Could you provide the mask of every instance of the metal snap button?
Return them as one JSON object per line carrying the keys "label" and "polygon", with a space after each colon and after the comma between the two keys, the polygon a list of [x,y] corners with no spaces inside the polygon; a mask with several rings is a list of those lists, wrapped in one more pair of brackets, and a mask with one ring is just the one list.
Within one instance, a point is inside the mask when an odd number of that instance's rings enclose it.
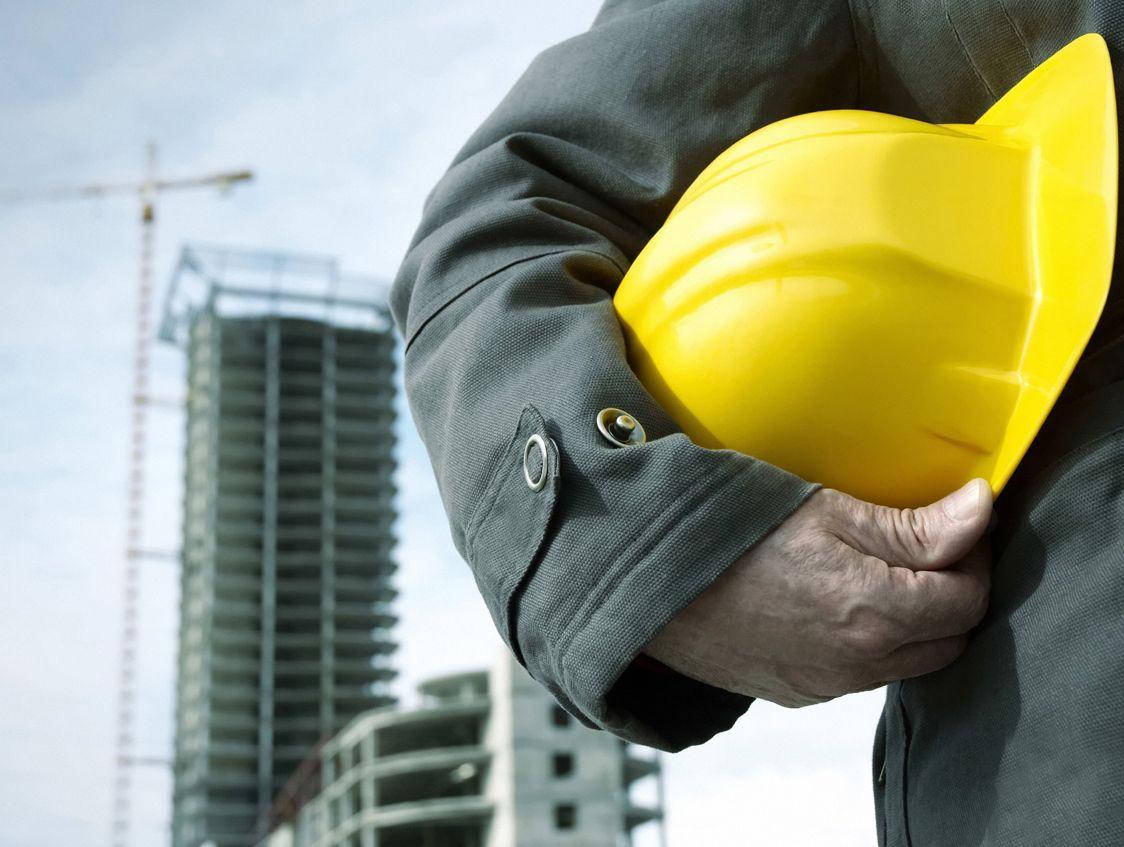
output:
{"label": "metal snap button", "polygon": [[646,443],[646,433],[639,421],[629,414],[620,409],[612,407],[606,407],[599,412],[596,419],[598,429],[605,438],[615,446],[628,446]]}
{"label": "metal snap button", "polygon": [[[543,438],[538,433],[530,435],[524,447],[523,456],[523,473],[528,487],[533,491],[539,491],[544,485],[548,475],[548,455]],[[533,446],[537,446],[541,457],[541,465],[537,478],[532,478],[529,465],[529,460]]]}

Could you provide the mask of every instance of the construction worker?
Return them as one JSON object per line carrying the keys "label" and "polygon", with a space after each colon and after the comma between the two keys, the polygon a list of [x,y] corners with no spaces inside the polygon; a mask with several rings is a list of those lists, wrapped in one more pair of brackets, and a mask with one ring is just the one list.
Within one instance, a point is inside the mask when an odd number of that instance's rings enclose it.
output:
{"label": "construction worker", "polygon": [[871,109],[934,123],[971,123],[1039,63],[1084,32],[1103,34],[1115,66],[1124,42],[1124,6],[1113,3],[953,0],[897,4],[839,0],[625,0],[605,4],[589,31],[543,52],[465,146],[432,193],[392,291],[392,309],[406,345],[404,374],[412,412],[433,464],[455,544],[470,565],[499,633],[526,668],[583,722],[668,751],[702,743],[731,726],[756,697],[796,707],[890,682],[875,742],[873,773],[880,845],[1124,844],[1124,729],[1117,702],[1124,669],[1124,293],[1114,284],[1093,336],[1054,408],[995,505],[987,482],[976,478],[921,509],[902,509],[858,499],[739,451],[703,447],[688,437],[632,370],[612,297],[632,263],[701,170],[734,141],[782,118],[828,109]]}

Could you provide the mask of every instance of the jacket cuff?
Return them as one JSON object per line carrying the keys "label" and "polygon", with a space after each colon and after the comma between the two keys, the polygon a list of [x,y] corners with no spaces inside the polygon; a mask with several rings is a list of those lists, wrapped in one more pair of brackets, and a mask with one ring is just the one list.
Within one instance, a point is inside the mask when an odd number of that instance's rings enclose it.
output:
{"label": "jacket cuff", "polygon": [[[700,472],[675,494],[673,502],[652,520],[641,537],[606,569],[589,595],[595,601],[583,604],[556,646],[555,695],[582,713],[584,720],[630,741],[671,752],[705,741],[732,726],[752,700],[695,680],[677,681],[662,689],[637,673],[625,674],[646,644],[677,614],[712,584],[720,574],[793,512],[819,487],[776,467],[730,451],[704,450],[693,445],[687,448],[707,455]],[[551,580],[549,552],[522,591],[522,600],[538,595],[535,579]],[[536,618],[535,609],[520,609],[517,620],[525,613]],[[620,681],[615,697],[609,694]]]}
{"label": "jacket cuff", "polygon": [[753,702],[753,698],[725,690],[688,677],[642,652],[626,669],[607,694],[607,702],[610,712],[639,715],[652,732],[665,741],[667,750],[678,751],[690,746],[703,743],[717,733],[731,728]]}

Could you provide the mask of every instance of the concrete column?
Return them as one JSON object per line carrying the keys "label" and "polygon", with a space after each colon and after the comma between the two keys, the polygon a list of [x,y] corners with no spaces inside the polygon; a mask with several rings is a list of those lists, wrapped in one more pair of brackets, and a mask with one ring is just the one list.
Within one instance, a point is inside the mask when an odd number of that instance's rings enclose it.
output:
{"label": "concrete column", "polygon": [[334,328],[326,325],[323,330],[321,375],[322,379],[322,440],[321,493],[322,507],[321,530],[321,596],[320,721],[322,734],[330,734],[335,732],[334,687],[335,608],[335,475],[336,453],[336,349]]}
{"label": "concrete column", "polygon": [[278,481],[280,378],[280,320],[272,317],[265,324],[265,376],[263,448],[262,525],[262,555],[260,617],[261,653],[259,667],[258,752],[258,786],[259,808],[268,808],[273,796],[273,758],[274,642],[276,610]]}
{"label": "concrete column", "polygon": [[213,627],[217,562],[217,548],[219,437],[219,422],[221,387],[222,322],[216,318],[213,309],[209,308],[205,319],[209,325],[209,395],[206,413],[208,417],[208,479],[206,483],[206,499],[207,527],[202,562],[205,608],[202,616],[200,648],[202,653],[199,696],[201,707],[201,737],[199,770],[202,784],[207,784],[209,768],[207,753],[211,746],[212,656],[214,648]]}

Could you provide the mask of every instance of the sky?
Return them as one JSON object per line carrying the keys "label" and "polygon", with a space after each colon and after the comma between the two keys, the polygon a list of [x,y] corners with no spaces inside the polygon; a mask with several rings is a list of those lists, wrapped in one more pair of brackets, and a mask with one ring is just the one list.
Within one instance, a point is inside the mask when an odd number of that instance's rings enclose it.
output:
{"label": "sky", "polygon": [[[161,294],[185,241],[336,256],[346,271],[391,279],[420,216],[423,199],[458,149],[539,51],[588,27],[600,4],[586,0],[555,3],[508,0],[289,0],[285,2],[105,2],[0,0],[0,194],[141,178],[146,141],[158,143],[163,177],[252,167],[255,180],[225,196],[209,190],[167,194],[159,204],[155,277]],[[0,814],[0,847],[82,847],[108,844],[119,646],[131,366],[139,230],[136,198],[125,195],[50,203],[0,200]],[[875,842],[869,772],[871,740],[882,693],[872,692],[797,711],[758,702],[733,730],[698,748],[665,758],[669,845],[869,845]],[[403,401],[399,419],[399,693],[432,674],[488,665],[501,647],[467,567],[453,548],[426,456]],[[177,590],[175,563],[153,561],[143,565],[136,753],[165,758],[171,746]],[[183,419],[172,410],[151,411],[144,547],[169,550],[177,547]],[[165,769],[149,767],[134,771],[132,842],[139,846],[166,844],[171,785]],[[153,357],[154,394],[182,396],[181,351],[160,344]],[[638,847],[656,844],[651,830],[638,839]]]}

